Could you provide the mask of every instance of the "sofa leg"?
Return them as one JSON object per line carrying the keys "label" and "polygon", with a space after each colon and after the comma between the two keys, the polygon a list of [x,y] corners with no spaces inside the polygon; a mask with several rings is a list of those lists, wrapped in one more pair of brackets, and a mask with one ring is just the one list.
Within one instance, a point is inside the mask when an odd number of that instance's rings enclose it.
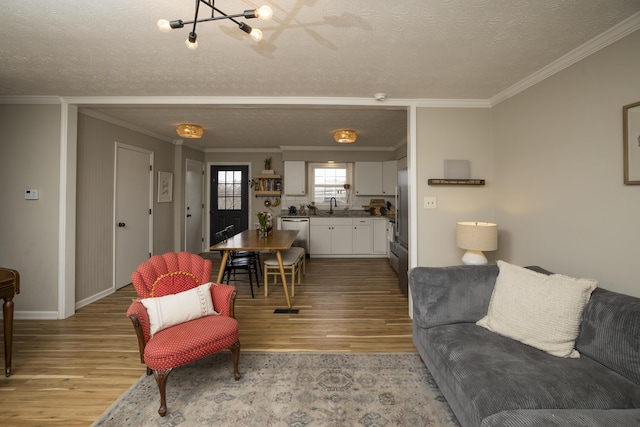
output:
{"label": "sofa leg", "polygon": [[238,364],[239,366],[240,346],[240,342],[238,341],[235,343],[230,347],[229,348],[233,355],[234,373],[234,378],[237,382],[241,377],[241,374],[239,373]]}
{"label": "sofa leg", "polygon": [[160,395],[161,404],[158,412],[160,416],[164,417],[167,412],[166,397],[166,385],[167,379],[172,370],[173,369],[167,369],[163,370],[152,370],[157,383],[159,389]]}

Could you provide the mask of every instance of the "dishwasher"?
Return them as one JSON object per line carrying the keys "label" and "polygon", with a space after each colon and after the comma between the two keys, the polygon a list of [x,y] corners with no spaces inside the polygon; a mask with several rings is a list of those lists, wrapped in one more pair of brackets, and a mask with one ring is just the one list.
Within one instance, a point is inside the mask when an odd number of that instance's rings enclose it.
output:
{"label": "dishwasher", "polygon": [[278,218],[278,228],[281,230],[295,230],[299,232],[293,244],[293,246],[301,247],[305,249],[306,256],[309,257],[309,245],[310,225],[310,221],[309,217],[289,216],[285,216]]}

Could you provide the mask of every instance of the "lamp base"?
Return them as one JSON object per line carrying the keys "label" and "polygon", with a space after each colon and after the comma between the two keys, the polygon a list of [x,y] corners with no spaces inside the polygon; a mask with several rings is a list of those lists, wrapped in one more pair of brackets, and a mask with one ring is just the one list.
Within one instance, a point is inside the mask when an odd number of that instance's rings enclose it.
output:
{"label": "lamp base", "polygon": [[465,254],[463,255],[462,260],[463,264],[468,265],[483,265],[489,263],[486,257],[482,251],[474,250],[467,250]]}

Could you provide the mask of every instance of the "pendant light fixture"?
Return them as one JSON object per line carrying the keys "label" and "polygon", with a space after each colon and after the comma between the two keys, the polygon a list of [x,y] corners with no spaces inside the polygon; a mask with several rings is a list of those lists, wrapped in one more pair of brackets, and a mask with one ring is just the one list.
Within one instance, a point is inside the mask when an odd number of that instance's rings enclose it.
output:
{"label": "pendant light fixture", "polygon": [[357,138],[357,134],[354,130],[342,129],[344,130],[339,130],[334,133],[334,140],[339,143],[345,144],[349,144],[355,142]]}
{"label": "pendant light fixture", "polygon": [[[187,48],[193,50],[197,49],[198,45],[196,30],[196,23],[228,19],[237,24],[240,29],[249,35],[253,40],[258,41],[262,40],[263,34],[260,29],[254,29],[246,23],[237,21],[235,18],[243,18],[247,19],[258,18],[265,20],[271,19],[273,12],[269,6],[265,5],[257,9],[246,10],[241,13],[229,15],[223,12],[215,6],[215,0],[196,0],[194,20],[190,21],[175,20],[171,21],[164,19],[160,19],[157,23],[158,29],[163,32],[168,32],[172,29],[182,28],[186,25],[193,24],[193,27],[187,38],[186,43]],[[199,7],[201,3],[205,5],[211,9],[211,16],[207,18],[198,19]],[[213,15],[217,12],[219,15]]]}
{"label": "pendant light fixture", "polygon": [[185,138],[196,139],[200,138],[204,135],[204,131],[202,127],[198,125],[192,124],[180,124],[176,129],[177,134],[181,137]]}

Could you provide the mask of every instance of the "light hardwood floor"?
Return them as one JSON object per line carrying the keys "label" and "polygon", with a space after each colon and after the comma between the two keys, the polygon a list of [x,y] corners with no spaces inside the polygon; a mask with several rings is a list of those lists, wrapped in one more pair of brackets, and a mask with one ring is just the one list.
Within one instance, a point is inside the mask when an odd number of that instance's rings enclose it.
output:
{"label": "light hardwood floor", "polygon": [[[133,328],[125,313],[132,298],[137,297],[131,284],[113,294],[79,310],[69,319],[54,321],[14,320],[13,375],[0,378],[0,426],[89,426],[123,393],[146,372],[140,360]],[[263,286],[255,289],[255,299],[251,298],[248,282],[231,282],[237,287],[236,316],[240,324],[241,352],[414,352],[411,335],[411,321],[408,315],[408,300],[398,289],[396,276],[386,259],[308,259],[306,275],[292,300],[293,307],[300,309],[300,314],[274,314],[274,308],[287,308],[281,283],[269,286],[269,296],[265,299]],[[219,258],[217,254],[211,257],[216,275]],[[15,298],[16,310],[20,310],[20,295]],[[242,353],[239,366],[242,373]]]}

